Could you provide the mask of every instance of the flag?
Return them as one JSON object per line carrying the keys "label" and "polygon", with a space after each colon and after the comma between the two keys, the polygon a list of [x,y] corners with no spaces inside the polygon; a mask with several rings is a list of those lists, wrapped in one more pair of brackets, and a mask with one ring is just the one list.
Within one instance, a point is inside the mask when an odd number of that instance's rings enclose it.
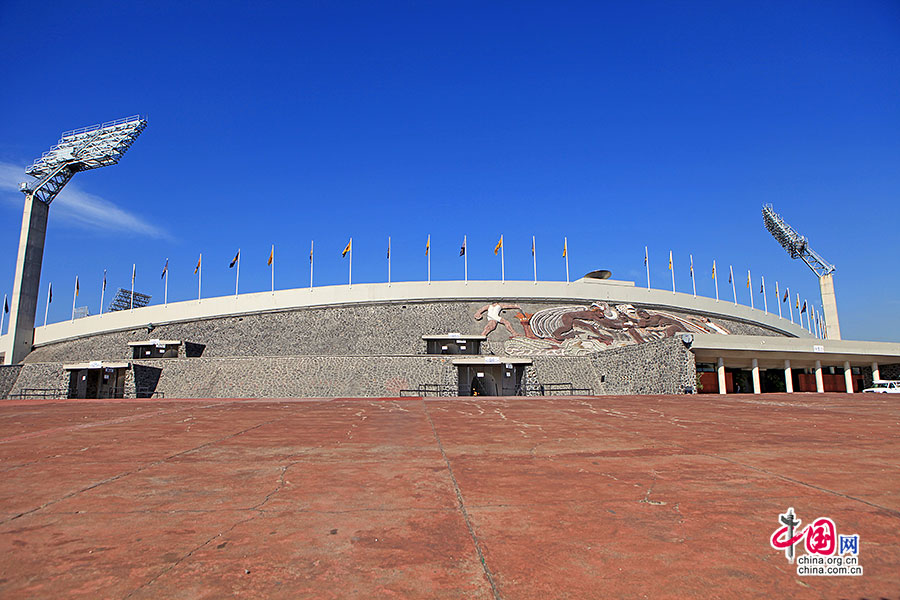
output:
{"label": "flag", "polygon": [[76,298],[79,294],[79,279],[77,275],[76,277],[75,294]]}
{"label": "flag", "polygon": [[161,275],[161,279],[165,277],[168,269],[168,259],[167,259],[163,270],[162,271]]}
{"label": "flag", "polygon": [[503,237],[501,234],[501,237],[494,249],[494,254],[497,255],[499,251],[503,246]]}
{"label": "flag", "polygon": [[425,251],[425,255],[428,256],[430,249],[430,234],[427,238]]}
{"label": "flag", "polygon": [[645,265],[645,268],[648,264],[648,251],[646,246],[645,247],[644,267]]}
{"label": "flag", "polygon": [[348,252],[352,251],[351,250],[352,244],[352,237],[351,237],[347,244],[342,253],[342,257],[346,256]]}
{"label": "flag", "polygon": [[799,309],[800,309],[800,307],[799,294],[797,297],[796,304],[796,308]]}
{"label": "flag", "polygon": [[789,289],[790,288],[786,289],[783,297],[782,300],[783,303],[786,302],[789,297]]}
{"label": "flag", "polygon": [[313,261],[313,249],[314,245],[312,240],[311,242],[311,246],[309,258],[311,264]]}
{"label": "flag", "polygon": [[104,270],[103,281],[102,289],[104,292],[107,284],[107,271],[106,269]]}
{"label": "flag", "polygon": [[801,311],[801,314],[805,312],[806,312],[807,308],[807,303],[808,302],[804,301]]}
{"label": "flag", "polygon": [[136,264],[133,264],[132,283],[133,284],[134,284],[136,272]]}
{"label": "flag", "polygon": [[[562,256],[565,257],[567,256],[567,240],[564,240],[564,247]],[[646,256],[645,254],[645,258],[646,260]]]}
{"label": "flag", "polygon": [[9,310],[8,301],[6,297],[4,299],[4,313],[9,313]]}
{"label": "flag", "polygon": [[238,261],[239,261],[240,251],[239,249],[234,258],[231,262],[229,266],[229,268],[233,268]]}
{"label": "flag", "polygon": [[270,253],[270,257],[268,259],[267,265],[270,266],[273,264],[274,256],[274,245],[273,245]]}
{"label": "flag", "polygon": [[198,262],[195,268],[194,273],[195,274],[197,274],[201,266],[202,257],[202,253],[201,253],[198,259]]}
{"label": "flag", "polygon": [[672,270],[673,268],[672,251],[670,251],[669,264],[668,268],[670,269],[668,270]]}
{"label": "flag", "polygon": [[466,253],[466,241],[464,238],[464,241],[461,247],[460,251],[459,256],[464,256]]}
{"label": "flag", "polygon": [[712,276],[710,276],[714,279],[716,279],[716,264],[714,259],[712,271]]}
{"label": "flag", "polygon": [[391,249],[391,238],[389,237],[388,241],[387,254],[387,258],[390,259]]}
{"label": "flag", "polygon": [[693,263],[692,254],[690,257],[690,274],[692,278],[694,275]]}
{"label": "flag", "polygon": [[51,303],[52,303],[52,283],[50,283],[48,287],[48,304]]}
{"label": "flag", "polygon": [[533,256],[535,255],[535,240],[533,235],[531,251]]}
{"label": "flag", "polygon": [[748,271],[747,286],[746,284],[747,289],[750,289],[751,285],[751,275],[749,269]]}
{"label": "flag", "polygon": [[728,283],[732,283],[732,271],[730,270],[729,274],[729,278]]}
{"label": "flag", "polygon": [[761,281],[761,283],[760,294],[764,294],[764,282]]}

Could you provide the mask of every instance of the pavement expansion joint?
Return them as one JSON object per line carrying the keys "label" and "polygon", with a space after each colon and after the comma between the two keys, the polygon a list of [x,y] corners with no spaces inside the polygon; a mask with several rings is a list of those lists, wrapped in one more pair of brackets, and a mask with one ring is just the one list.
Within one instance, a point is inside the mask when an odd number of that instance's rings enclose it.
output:
{"label": "pavement expansion joint", "polygon": [[464,519],[468,532],[471,537],[485,576],[490,584],[495,600],[503,600],[490,569],[487,564],[479,541],[466,508],[462,494],[448,458],[432,418],[424,401],[423,402],[423,408],[426,415],[431,426],[432,431],[445,463],[457,498],[459,509]]}

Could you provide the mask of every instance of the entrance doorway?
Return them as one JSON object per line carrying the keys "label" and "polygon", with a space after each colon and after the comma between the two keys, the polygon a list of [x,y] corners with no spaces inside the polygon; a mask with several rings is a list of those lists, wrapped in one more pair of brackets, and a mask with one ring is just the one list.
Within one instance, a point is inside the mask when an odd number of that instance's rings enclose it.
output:
{"label": "entrance doorway", "polygon": [[493,363],[457,364],[458,372],[458,396],[505,396],[524,395],[524,373],[526,364],[502,362]]}
{"label": "entrance doorway", "polygon": [[124,391],[126,367],[96,367],[70,370],[68,398],[83,399],[124,398]]}

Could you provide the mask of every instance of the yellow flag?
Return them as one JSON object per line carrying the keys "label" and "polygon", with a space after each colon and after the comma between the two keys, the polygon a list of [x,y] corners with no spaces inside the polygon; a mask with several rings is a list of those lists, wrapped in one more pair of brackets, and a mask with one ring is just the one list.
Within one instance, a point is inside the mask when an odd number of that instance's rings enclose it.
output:
{"label": "yellow flag", "polygon": [[352,237],[351,237],[347,244],[342,253],[342,257],[346,256],[347,253],[350,252],[352,244]]}
{"label": "yellow flag", "polygon": [[716,277],[716,265],[715,261],[713,262],[712,273],[711,278],[715,279]]}
{"label": "yellow flag", "polygon": [[430,248],[430,235],[429,235],[426,242],[425,255],[428,256]]}
{"label": "yellow flag", "polygon": [[749,270],[748,271],[747,286],[745,286],[749,289],[751,285],[751,274]]}
{"label": "yellow flag", "polygon": [[197,274],[199,269],[200,269],[201,265],[202,258],[202,254],[201,253],[199,259],[198,257],[198,262],[195,268],[194,273],[195,274]]}
{"label": "yellow flag", "polygon": [[673,264],[672,253],[670,250],[669,265],[668,267],[670,271],[671,270],[673,269]]}
{"label": "yellow flag", "polygon": [[564,247],[562,256],[565,257],[567,256],[567,239],[564,239]]}
{"label": "yellow flag", "polygon": [[495,247],[494,252],[495,255],[497,255],[499,251],[503,246],[503,236],[501,235],[500,239]]}
{"label": "yellow flag", "polygon": [[273,264],[274,254],[274,245],[273,245],[271,250],[269,259],[268,260],[267,265],[270,266]]}

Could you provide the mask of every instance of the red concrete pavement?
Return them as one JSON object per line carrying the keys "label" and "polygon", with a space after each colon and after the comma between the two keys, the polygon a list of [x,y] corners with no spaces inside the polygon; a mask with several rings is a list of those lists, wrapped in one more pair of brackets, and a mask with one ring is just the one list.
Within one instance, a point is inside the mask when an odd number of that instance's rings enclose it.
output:
{"label": "red concrete pavement", "polygon": [[[764,395],[555,398],[407,399],[23,401],[0,401],[0,598],[768,598],[900,598],[900,399],[884,395]],[[860,534],[861,577],[803,577],[769,541],[781,513],[792,506],[805,526],[819,516],[833,518],[839,534]]]}

